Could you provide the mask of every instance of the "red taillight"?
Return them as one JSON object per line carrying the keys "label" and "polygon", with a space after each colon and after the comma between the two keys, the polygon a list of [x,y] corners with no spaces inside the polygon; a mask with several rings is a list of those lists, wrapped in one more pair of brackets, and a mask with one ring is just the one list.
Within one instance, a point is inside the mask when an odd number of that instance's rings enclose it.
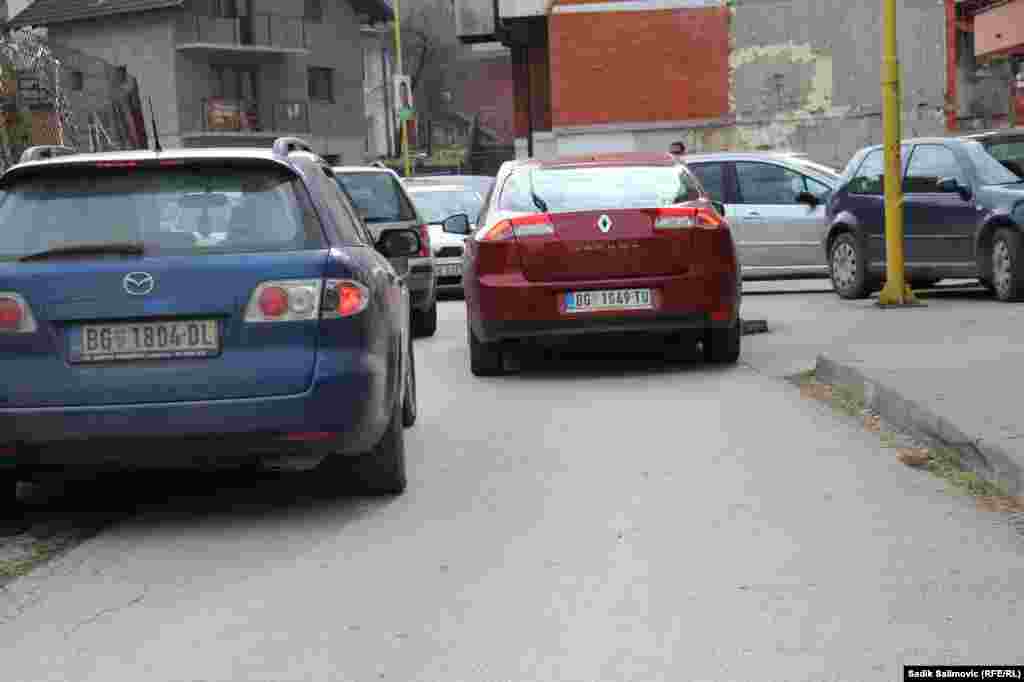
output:
{"label": "red taillight", "polygon": [[326,284],[321,312],[321,317],[328,319],[351,317],[360,313],[366,308],[369,302],[369,292],[365,286],[350,280],[328,280]]}
{"label": "red taillight", "polygon": [[490,242],[511,240],[513,237],[513,223],[509,220],[503,220],[491,226],[480,238],[480,241]]}
{"label": "red taillight", "polygon": [[494,225],[482,235],[481,241],[507,241],[516,237],[521,238],[551,236],[555,235],[555,230],[548,214],[533,214],[501,221]]}
{"label": "red taillight", "polygon": [[655,210],[653,215],[654,227],[658,230],[671,230],[686,229],[695,227],[707,229],[717,229],[723,225],[722,220],[713,209],[693,207],[669,207]]}
{"label": "red taillight", "polygon": [[431,252],[430,247],[430,240],[429,231],[427,225],[420,225],[421,249],[419,253],[419,257],[429,257]]}
{"label": "red taillight", "polygon": [[24,312],[19,302],[12,298],[0,298],[0,329],[11,331],[20,329],[24,318]]}
{"label": "red taillight", "polygon": [[260,310],[264,317],[269,318],[277,318],[283,316],[288,310],[289,301],[288,296],[288,292],[283,288],[275,286],[271,286],[263,289],[259,297],[259,304]]}
{"label": "red taillight", "polygon": [[164,167],[173,167],[184,166],[184,161],[182,160],[159,160],[159,166]]}
{"label": "red taillight", "polygon": [[139,164],[135,161],[99,161],[94,165],[98,168],[136,168]]}

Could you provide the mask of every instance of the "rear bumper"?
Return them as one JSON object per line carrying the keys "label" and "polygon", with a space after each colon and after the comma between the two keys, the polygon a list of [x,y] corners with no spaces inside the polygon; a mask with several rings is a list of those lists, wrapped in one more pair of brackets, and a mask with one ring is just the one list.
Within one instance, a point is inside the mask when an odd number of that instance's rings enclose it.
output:
{"label": "rear bumper", "polygon": [[360,453],[371,449],[384,432],[394,400],[386,358],[348,352],[320,353],[312,387],[302,394],[228,400],[92,406],[0,409],[0,451],[8,460],[12,450],[16,466],[56,463],[65,465],[92,464],[107,460],[126,466],[156,466],[218,460],[235,460],[263,454]]}
{"label": "rear bumper", "polygon": [[[480,280],[470,277],[466,279],[467,308],[471,326],[478,339],[484,342],[541,339],[564,336],[614,334],[626,332],[653,333],[700,332],[706,329],[732,326],[739,320],[741,293],[737,274],[722,273],[711,276],[687,275],[597,282],[541,283],[527,281],[519,274],[488,276]],[[651,288],[658,303],[655,310],[568,314],[560,310],[560,297],[568,290],[626,289],[624,288]]]}

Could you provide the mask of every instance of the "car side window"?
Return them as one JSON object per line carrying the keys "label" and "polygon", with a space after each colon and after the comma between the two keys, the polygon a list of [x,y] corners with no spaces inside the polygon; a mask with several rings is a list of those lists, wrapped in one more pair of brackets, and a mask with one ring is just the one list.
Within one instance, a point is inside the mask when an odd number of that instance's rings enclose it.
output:
{"label": "car side window", "polygon": [[869,153],[861,164],[859,169],[848,185],[848,191],[853,194],[868,195],[884,195],[884,157],[883,150],[879,149]]}
{"label": "car side window", "polygon": [[966,176],[963,172],[952,150],[943,145],[934,144],[918,145],[913,150],[904,180],[904,193],[939,193],[937,184],[941,178],[955,178],[962,185],[968,185]]}
{"label": "car side window", "polygon": [[830,194],[831,190],[828,186],[811,178],[804,176],[806,191],[815,196],[820,201],[822,201]]}
{"label": "car side window", "polygon": [[725,174],[726,166],[722,163],[702,163],[688,165],[689,169],[697,178],[709,196],[712,200],[724,203],[726,200],[726,185]]}
{"label": "car side window", "polygon": [[736,169],[741,199],[740,203],[762,205],[789,205],[796,204],[796,196],[805,190],[804,178],[802,174],[773,164],[750,162],[736,162]]}
{"label": "car side window", "polygon": [[521,171],[511,174],[504,184],[499,197],[499,210],[514,212],[536,212],[532,199],[529,186],[528,171]]}

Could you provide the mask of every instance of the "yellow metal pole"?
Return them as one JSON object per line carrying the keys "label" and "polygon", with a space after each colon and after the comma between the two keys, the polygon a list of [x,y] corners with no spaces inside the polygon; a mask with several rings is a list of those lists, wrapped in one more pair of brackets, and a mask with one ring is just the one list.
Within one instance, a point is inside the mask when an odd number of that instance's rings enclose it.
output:
{"label": "yellow metal pole", "polygon": [[[396,73],[404,76],[401,43],[401,32],[400,9],[399,0],[394,0],[394,15],[396,62]],[[401,126],[401,141],[404,159],[405,173],[405,177],[411,177],[411,165],[408,135],[408,121],[403,116],[400,120]],[[395,106],[400,106],[402,102],[398,101]],[[409,94],[411,99],[412,94],[411,91]]]}
{"label": "yellow metal pole", "polygon": [[885,285],[879,296],[879,304],[883,306],[894,306],[918,303],[905,280],[904,239],[901,146],[901,124],[900,67],[898,59],[898,44],[896,15],[897,5],[896,0],[883,0],[883,46],[882,81],[885,169],[884,173],[886,252],[887,275]]}

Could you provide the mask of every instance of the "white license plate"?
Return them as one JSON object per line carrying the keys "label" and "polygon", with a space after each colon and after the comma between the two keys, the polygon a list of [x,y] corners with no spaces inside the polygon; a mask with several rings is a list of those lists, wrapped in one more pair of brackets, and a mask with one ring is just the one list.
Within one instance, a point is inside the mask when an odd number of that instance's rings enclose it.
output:
{"label": "white license plate", "polygon": [[461,264],[441,264],[437,266],[437,272],[439,277],[454,277],[461,276],[462,272],[462,268]]}
{"label": "white license plate", "polygon": [[635,310],[648,310],[653,309],[653,297],[651,289],[620,289],[610,290],[568,292],[564,294],[563,310],[567,313],[576,313],[606,311]]}
{"label": "white license plate", "polygon": [[220,350],[219,328],[216,320],[179,320],[175,321],[83,325],[70,329],[70,361],[77,363],[210,357],[218,354]]}

